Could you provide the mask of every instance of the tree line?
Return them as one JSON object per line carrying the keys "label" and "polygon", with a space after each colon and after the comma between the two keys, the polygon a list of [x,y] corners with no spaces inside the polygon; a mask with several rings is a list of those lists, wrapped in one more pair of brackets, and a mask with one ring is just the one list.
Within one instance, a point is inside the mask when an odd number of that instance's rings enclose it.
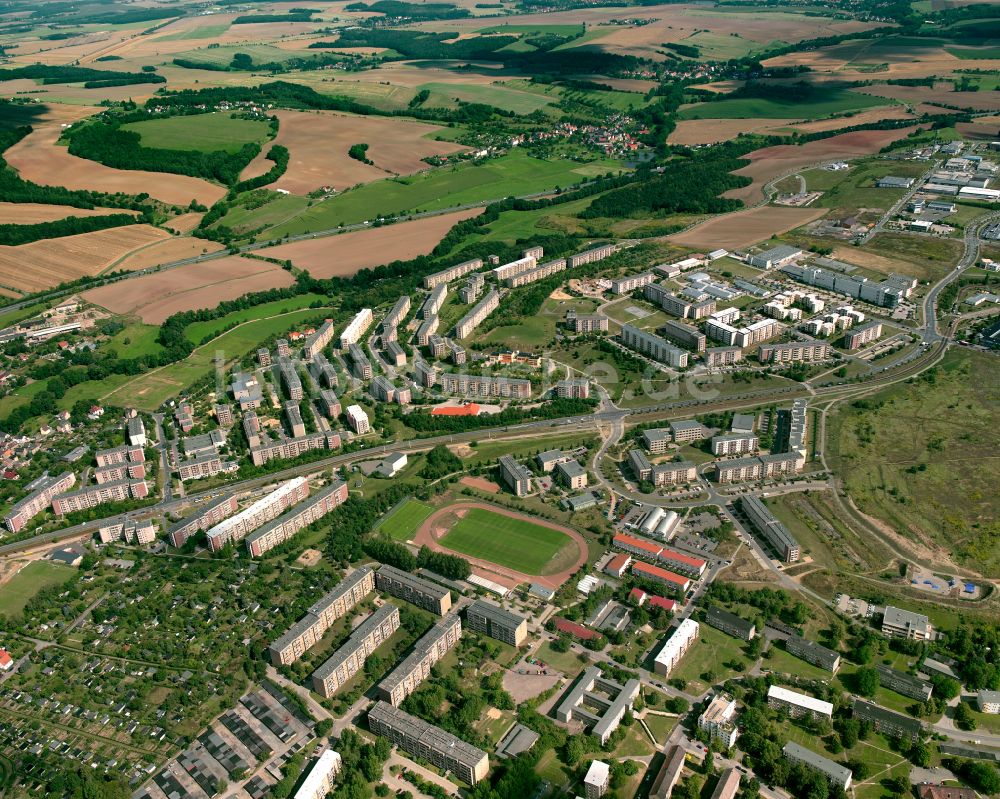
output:
{"label": "tree line", "polygon": [[0,245],[19,245],[41,240],[68,236],[117,227],[150,222],[151,218],[147,215],[117,214],[86,217],[71,216],[58,220],[29,224],[0,224]]}
{"label": "tree line", "polygon": [[167,82],[163,76],[146,72],[122,72],[75,66],[33,64],[24,66],[0,70],[0,80],[26,79],[39,80],[45,85],[83,82],[87,88],[152,83],[160,84]]}

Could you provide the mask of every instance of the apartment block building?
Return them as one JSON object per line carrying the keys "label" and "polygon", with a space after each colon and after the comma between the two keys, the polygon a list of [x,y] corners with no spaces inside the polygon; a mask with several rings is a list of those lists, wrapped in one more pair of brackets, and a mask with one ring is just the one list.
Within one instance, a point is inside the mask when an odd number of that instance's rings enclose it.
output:
{"label": "apartment block building", "polygon": [[620,339],[623,345],[655,360],[675,368],[685,368],[688,364],[688,353],[680,349],[659,336],[647,332],[628,324],[622,324]]}
{"label": "apartment block building", "polygon": [[789,563],[797,561],[800,556],[800,545],[788,530],[769,510],[760,498],[752,495],[745,495],[739,499],[741,509],[756,530],[770,545],[784,562]]}
{"label": "apartment block building", "polygon": [[320,385],[329,389],[336,389],[338,385],[338,379],[336,371],[325,356],[321,353],[317,353],[307,367],[310,373]]}
{"label": "apartment block building", "polygon": [[291,356],[291,349],[288,340],[284,339],[278,339],[276,342],[276,353],[279,358],[286,358]]}
{"label": "apartment block building", "polygon": [[557,259],[536,266],[533,268],[508,277],[504,281],[505,285],[511,288],[521,287],[545,278],[565,270],[566,268],[566,259]]}
{"label": "apartment block building", "polygon": [[460,373],[440,372],[437,381],[441,392],[469,397],[495,397],[525,399],[531,396],[531,380],[520,378],[510,378],[495,376],[472,375]]}
{"label": "apartment block building", "polygon": [[440,285],[462,277],[483,267],[482,259],[476,258],[461,263],[443,270],[424,277],[423,284],[425,289],[432,289]]}
{"label": "apartment block building", "polygon": [[783,756],[792,763],[801,765],[818,772],[824,776],[830,784],[836,785],[844,791],[850,788],[853,779],[853,775],[850,769],[816,753],[792,741],[788,741],[782,749]]}
{"label": "apartment block building", "polygon": [[464,783],[473,786],[487,777],[489,770],[488,754],[447,732],[380,700],[368,711],[368,723],[372,732],[388,739],[395,745],[420,759],[425,760],[445,772],[451,772]]}
{"label": "apartment block building", "polygon": [[119,502],[128,499],[142,499],[148,496],[149,491],[148,484],[143,480],[122,480],[83,488],[74,492],[60,494],[52,498],[52,508],[54,513],[60,516],[76,511],[89,509],[108,502]]}
{"label": "apartment block building", "polygon": [[127,462],[109,466],[101,467],[94,470],[93,475],[94,479],[97,484],[101,484],[125,480],[135,480],[144,479],[146,475],[146,467],[144,462]]}
{"label": "apartment block building", "polygon": [[528,632],[527,621],[524,617],[482,600],[476,600],[466,608],[466,624],[468,628],[516,647],[520,646],[525,641]]}
{"label": "apartment block building", "polygon": [[697,722],[698,728],[706,732],[711,740],[718,741],[725,750],[735,745],[739,732],[735,722],[737,707],[736,700],[725,694],[720,693],[712,695],[707,706],[700,715]]}
{"label": "apartment block building", "polygon": [[327,347],[334,337],[334,325],[332,319],[326,319],[314,333],[308,336],[303,346],[303,356],[306,360],[313,358],[317,354]]}
{"label": "apartment block building", "polygon": [[396,340],[391,340],[384,344],[384,350],[386,361],[397,368],[405,366],[407,361],[407,357],[406,353],[400,344]]}
{"label": "apartment block building", "polygon": [[491,288],[487,293],[455,326],[455,338],[460,340],[467,337],[499,306],[500,296],[496,290]]}
{"label": "apartment block building", "polygon": [[736,799],[739,791],[741,780],[741,774],[737,767],[730,767],[722,772],[716,787],[709,799]]}
{"label": "apartment block building", "polygon": [[400,625],[399,607],[387,603],[379,608],[354,629],[348,638],[312,675],[311,682],[313,690],[324,698],[331,698],[356,674],[363,669],[368,657],[383,643],[390,638]]}
{"label": "apartment block building", "polygon": [[716,479],[720,484],[764,480],[798,473],[803,465],[803,460],[798,453],[774,453],[770,454],[716,462],[715,467]]}
{"label": "apartment block building", "polygon": [[223,427],[230,427],[235,423],[235,419],[231,406],[227,404],[214,404],[214,414],[219,425]]}
{"label": "apartment block building", "polygon": [[853,350],[879,339],[882,335],[882,322],[871,322],[869,323],[849,330],[845,333],[844,340],[845,349]]}
{"label": "apartment block building", "polygon": [[892,606],[886,606],[883,616],[882,633],[887,636],[905,638],[921,641],[933,639],[933,628],[927,616]]}
{"label": "apartment block building", "polygon": [[411,300],[409,295],[403,295],[396,301],[391,309],[383,320],[381,326],[383,331],[398,328],[406,316],[409,312],[411,305]]}
{"label": "apartment block building", "polygon": [[570,256],[568,260],[571,268],[602,260],[618,252],[619,246],[615,244],[605,244]]}
{"label": "apartment block building", "polygon": [[623,717],[632,707],[641,690],[638,679],[630,679],[622,684],[604,675],[598,666],[588,666],[571,685],[557,705],[554,712],[556,719],[565,723],[575,720],[583,721],[595,737],[604,745],[620,724]]}
{"label": "apartment block building", "polygon": [[398,597],[439,616],[445,616],[451,608],[451,595],[449,591],[432,582],[400,570],[390,565],[382,565],[377,572],[375,580],[377,590]]}
{"label": "apartment block building", "polygon": [[703,575],[707,565],[706,561],[700,558],[692,556],[669,547],[627,534],[619,533],[614,536],[613,543],[615,547],[654,562],[661,563],[676,571],[693,578],[697,578]]}
{"label": "apartment block building", "polygon": [[358,378],[362,380],[371,380],[373,375],[373,368],[368,358],[359,344],[355,343],[348,344],[348,350],[352,373]]}
{"label": "apartment block building", "polygon": [[504,455],[499,460],[501,476],[512,492],[517,496],[524,496],[531,493],[531,473],[512,456]]}
{"label": "apartment block building", "polygon": [[873,729],[889,737],[896,737],[914,742],[918,741],[923,736],[923,725],[918,719],[889,710],[855,697],[852,709],[854,718],[871,723]]}
{"label": "apartment block building", "polygon": [[657,276],[652,272],[631,275],[611,280],[611,292],[616,295],[621,295],[628,294],[654,282]]}
{"label": "apartment block building", "polygon": [[743,357],[742,349],[738,347],[722,346],[724,347],[706,347],[704,354],[705,364],[710,367],[719,367],[732,365],[741,361]]}
{"label": "apartment block building", "polygon": [[1000,714],[1000,691],[980,689],[977,694],[977,702],[980,712],[993,715]]}
{"label": "apartment block building", "polygon": [[209,529],[238,511],[238,504],[235,494],[218,498],[203,506],[190,515],[172,525],[167,531],[168,538],[173,546],[179,548],[183,546],[189,538],[200,531]]}
{"label": "apartment block building", "polygon": [[680,593],[686,593],[691,586],[691,579],[659,566],[639,561],[635,561],[632,566],[633,575],[655,582]]}
{"label": "apartment block building", "polygon": [[457,612],[447,615],[418,640],[412,652],[405,658],[377,685],[376,692],[378,698],[396,707],[430,675],[431,668],[458,642],[462,632],[461,621]]}
{"label": "apartment block building", "polygon": [[341,444],[340,434],[335,431],[310,433],[300,437],[285,439],[277,441],[260,442],[258,446],[251,445],[250,450],[251,459],[254,465],[262,465],[272,460],[293,458],[305,452],[316,449],[338,449]]}
{"label": "apartment block building", "polygon": [[832,718],[833,707],[832,703],[776,685],[771,685],[768,690],[767,700],[769,707],[787,711],[791,717],[796,718],[808,715],[814,718]]}
{"label": "apartment block building", "polygon": [[336,394],[331,389],[322,389],[319,394],[318,404],[322,412],[330,419],[336,419],[340,414],[342,409],[340,401]]}
{"label": "apartment block building", "polygon": [[271,355],[268,349],[263,347],[257,349],[257,358],[258,364],[262,369],[270,366],[272,362]]}
{"label": "apartment block building", "polygon": [[288,426],[289,431],[292,437],[300,437],[306,435],[305,425],[301,413],[300,407],[298,403],[293,401],[286,401],[283,406]]}
{"label": "apartment block building", "polygon": [[99,468],[127,463],[138,463],[145,462],[145,450],[140,446],[124,445],[118,447],[107,449],[97,450],[95,454],[96,464]]}
{"label": "apartment block building", "polygon": [[74,473],[66,471],[57,476],[44,476],[29,485],[30,493],[12,506],[10,510],[4,515],[4,524],[11,532],[16,533],[22,530],[32,518],[46,510],[53,503],[53,498],[66,492],[76,484],[76,477]]}
{"label": "apartment block building", "polygon": [[309,496],[309,485],[304,477],[297,477],[285,482],[274,491],[259,499],[237,514],[225,519],[209,529],[206,533],[209,548],[213,551],[220,551],[227,543],[240,541],[255,529],[279,516],[283,511]]}
{"label": "apartment block building", "polygon": [[666,462],[653,466],[651,481],[656,486],[675,485],[694,482],[697,480],[697,465],[691,462],[683,461],[679,462]]}
{"label": "apartment block building", "polygon": [[305,615],[286,632],[269,646],[268,653],[271,663],[276,666],[291,664],[322,638],[332,624],[351,610],[375,590],[374,570],[367,566],[361,566],[343,579],[338,585],[310,607]]}
{"label": "apartment block building", "polygon": [[366,412],[357,404],[348,406],[345,412],[349,426],[358,435],[362,435],[367,433],[371,430],[369,418]]}
{"label": "apartment block building", "polygon": [[340,755],[335,751],[326,748],[313,763],[306,776],[291,799],[323,799],[334,790],[335,780],[342,767],[342,760]]}
{"label": "apartment block building", "polygon": [[695,327],[679,321],[669,320],[659,329],[664,337],[685,347],[700,353],[705,351],[707,347],[707,336]]}
{"label": "apartment block building", "polygon": [[341,480],[336,480],[314,495],[293,506],[286,512],[246,536],[245,543],[251,557],[258,557],[278,546],[309,525],[331,512],[345,502],[348,497],[348,484]]}
{"label": "apartment block building", "polygon": [[238,468],[238,463],[231,461],[223,461],[220,455],[214,452],[206,452],[180,462],[177,466],[178,478],[183,482],[213,476],[217,474],[235,472]]}
{"label": "apartment block building", "polygon": [[541,255],[537,256],[525,253],[521,258],[508,262],[497,267],[492,270],[493,277],[499,282],[503,282],[510,278],[533,269],[538,265],[538,259]]}
{"label": "apartment block building", "polygon": [[673,440],[678,443],[687,443],[695,441],[700,441],[706,437],[706,431],[703,425],[695,420],[680,420],[682,421],[671,422],[669,426]]}
{"label": "apartment block building", "polygon": [[875,668],[878,674],[880,685],[908,697],[924,702],[929,700],[933,692],[932,684],[917,677],[882,664],[876,664]]}
{"label": "apartment block building", "polygon": [[602,314],[581,314],[574,310],[569,310],[566,315],[565,320],[566,325],[575,333],[608,332],[609,327],[609,321],[608,317]]}
{"label": "apartment block building", "polygon": [[738,433],[714,435],[711,441],[713,455],[720,456],[737,455],[757,451],[759,444],[759,439],[757,435]]}
{"label": "apartment block building", "polygon": [[571,459],[557,465],[555,472],[558,479],[564,486],[572,490],[578,490],[587,486],[587,471],[575,460]]}
{"label": "apartment block building", "polygon": [[698,301],[691,301],[675,296],[670,289],[660,284],[653,283],[644,287],[644,298],[648,301],[659,306],[666,312],[684,319],[696,320],[706,318],[716,311],[717,306],[716,300],[711,298]]}
{"label": "apartment block building", "polygon": [[652,428],[643,431],[642,434],[645,447],[651,454],[663,454],[667,451],[669,443],[671,442],[673,437],[671,431],[666,428]]}
{"label": "apartment block building", "polygon": [[822,288],[858,299],[880,307],[895,308],[901,301],[910,297],[918,282],[914,278],[893,273],[883,280],[876,281],[811,266],[788,264],[781,268],[782,273],[798,282]]}
{"label": "apartment block building", "polygon": [[711,626],[724,632],[729,635],[748,642],[756,635],[756,628],[754,623],[746,620],[737,615],[718,607],[712,606],[707,609],[704,620]]}
{"label": "apartment block building", "polygon": [[417,343],[421,346],[428,346],[431,340],[435,335],[439,329],[440,321],[439,317],[435,314],[423,320],[418,327],[416,335]]}
{"label": "apartment block building", "polygon": [[707,337],[720,342],[726,346],[736,346],[744,349],[765,341],[778,335],[784,327],[777,320],[769,318],[760,320],[740,328],[736,327],[713,318],[706,323],[705,332]]}
{"label": "apartment block building", "polygon": [[761,363],[813,362],[825,360],[831,357],[832,348],[828,342],[816,340],[796,341],[762,345],[758,348],[757,357]]}
{"label": "apartment block building", "polygon": [[417,359],[414,363],[414,373],[416,381],[421,387],[432,387],[437,383],[438,370],[422,359]]}
{"label": "apartment block building", "polygon": [[135,545],[147,545],[156,540],[156,528],[152,519],[138,521],[134,519],[123,519],[101,527],[98,533],[100,540],[104,543],[115,541],[122,541]]}
{"label": "apartment block building", "polygon": [[667,639],[654,661],[654,672],[667,677],[698,637],[700,630],[698,622],[689,618],[682,621]]}
{"label": "apartment block building", "polygon": [[339,341],[341,350],[347,350],[350,345],[359,342],[374,320],[372,309],[368,308],[364,308],[357,312],[341,334]]}
{"label": "apartment block building", "polygon": [[635,478],[640,481],[651,480],[652,476],[653,466],[645,454],[640,449],[632,449],[628,455],[628,460],[630,468]]}
{"label": "apartment block building", "polygon": [[295,364],[290,358],[279,358],[278,365],[280,380],[286,395],[290,400],[297,401],[301,401],[303,397],[303,390],[300,377]]}
{"label": "apartment block building", "polygon": [[585,378],[570,378],[558,381],[555,385],[553,389],[556,395],[561,398],[586,399],[590,397],[590,381]]}
{"label": "apartment block building", "polygon": [[819,668],[835,673],[839,668],[841,661],[840,654],[824,646],[797,635],[789,635],[786,640],[786,648],[789,653]]}

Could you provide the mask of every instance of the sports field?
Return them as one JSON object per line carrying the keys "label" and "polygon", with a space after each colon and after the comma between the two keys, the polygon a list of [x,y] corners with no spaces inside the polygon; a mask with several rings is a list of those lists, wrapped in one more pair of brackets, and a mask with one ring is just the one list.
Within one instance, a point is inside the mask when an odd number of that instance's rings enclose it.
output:
{"label": "sports field", "polygon": [[11,618],[19,615],[28,601],[44,588],[61,584],[73,576],[75,570],[69,566],[43,561],[35,561],[26,565],[9,581],[0,586],[0,613]]}
{"label": "sports field", "polygon": [[142,145],[148,147],[180,150],[237,152],[244,144],[265,141],[268,131],[268,124],[263,121],[233,118],[229,113],[210,113],[148,120],[124,125],[124,129],[139,133]]}
{"label": "sports field", "polygon": [[431,506],[425,503],[411,498],[401,504],[379,523],[376,529],[386,534],[397,541],[410,541],[421,524],[434,510]]}
{"label": "sports field", "polygon": [[540,575],[545,573],[546,567],[563,547],[571,542],[565,534],[551,528],[536,524],[525,519],[516,518],[480,508],[470,508],[439,541],[441,545],[451,550],[489,561],[529,575]]}

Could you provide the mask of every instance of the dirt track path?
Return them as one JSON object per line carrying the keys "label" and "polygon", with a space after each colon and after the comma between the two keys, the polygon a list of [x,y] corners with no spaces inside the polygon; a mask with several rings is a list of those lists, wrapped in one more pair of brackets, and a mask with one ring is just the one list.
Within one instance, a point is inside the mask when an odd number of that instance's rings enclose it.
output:
{"label": "dirt track path", "polygon": [[[474,574],[513,588],[519,584],[537,582],[555,590],[563,584],[587,561],[588,547],[583,535],[572,529],[543,519],[509,510],[500,506],[479,502],[459,502],[437,510],[424,520],[414,537],[413,542],[418,547],[426,545],[432,549],[458,555],[469,561]],[[447,531],[440,521],[448,516],[461,515],[475,508],[486,510],[513,518],[526,519],[534,523],[560,532],[568,536],[578,546],[578,555],[572,566],[552,575],[529,575],[491,562],[486,560],[450,550],[439,543],[438,538],[444,535]]]}

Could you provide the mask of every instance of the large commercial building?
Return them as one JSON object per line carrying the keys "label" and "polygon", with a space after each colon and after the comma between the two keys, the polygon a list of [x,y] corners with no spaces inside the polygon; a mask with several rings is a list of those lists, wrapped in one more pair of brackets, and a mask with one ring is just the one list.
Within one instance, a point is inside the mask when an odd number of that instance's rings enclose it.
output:
{"label": "large commercial building", "polygon": [[500,294],[494,289],[490,289],[484,297],[456,324],[454,334],[456,339],[460,340],[467,337],[499,306]]}
{"label": "large commercial building", "polygon": [[[42,512],[52,504],[53,498],[66,492],[76,484],[76,475],[68,471],[56,476],[45,476],[29,485],[30,493],[15,504],[11,508],[4,516],[4,524],[11,532],[16,533],[22,530],[31,519]],[[119,448],[114,452],[121,452],[123,459],[125,447]],[[99,457],[98,464],[103,466]]]}
{"label": "large commercial building", "polygon": [[475,600],[466,610],[466,624],[468,628],[509,644],[518,647],[524,642],[527,636],[527,620],[523,617],[492,604],[481,600]]}
{"label": "large commercial building", "polygon": [[374,572],[369,566],[362,566],[343,579],[336,587],[311,606],[305,615],[284,634],[269,646],[269,658],[274,666],[288,665],[294,662],[306,651],[321,639],[334,621],[344,615],[375,590]]}
{"label": "large commercial building", "polygon": [[177,522],[168,529],[167,533],[172,545],[178,548],[182,547],[190,537],[200,531],[209,529],[234,513],[238,511],[238,503],[235,495],[228,495],[217,499],[203,506],[191,515]]}
{"label": "large commercial building", "polygon": [[444,771],[454,773],[459,780],[473,786],[485,778],[489,770],[489,761],[486,753],[437,727],[431,725],[380,700],[371,709],[368,714],[369,727],[375,734],[385,737],[402,749]]}
{"label": "large commercial building", "polygon": [[659,336],[647,332],[628,324],[622,324],[620,337],[623,345],[655,360],[675,368],[685,368],[688,364],[688,353],[680,349]]}
{"label": "large commercial building", "polygon": [[786,648],[788,652],[817,667],[835,673],[839,668],[841,659],[838,653],[819,644],[797,635],[789,635],[786,641]]}
{"label": "large commercial building", "polygon": [[758,349],[758,360],[762,363],[812,362],[825,360],[831,356],[831,348],[829,342],[816,340],[796,341],[761,345]]}
{"label": "large commercial building", "polygon": [[800,556],[800,548],[797,541],[783,524],[774,517],[760,498],[752,495],[745,495],[740,500],[740,507],[759,534],[763,536],[783,561],[789,563],[797,561]]}
{"label": "large commercial building", "polygon": [[630,711],[640,691],[640,682],[632,678],[623,685],[603,676],[601,669],[596,666],[589,666],[574,682],[556,707],[554,715],[557,720],[567,723],[573,720],[582,721],[590,728],[590,732],[604,745],[618,727],[626,712]]}
{"label": "large commercial building", "polygon": [[665,311],[681,318],[692,319],[696,320],[708,317],[717,309],[716,300],[711,298],[693,302],[678,297],[671,293],[670,289],[660,284],[653,283],[645,286],[643,290],[645,299],[659,306]]}
{"label": "large commercial building", "polygon": [[799,248],[787,245],[779,245],[752,256],[748,260],[749,264],[758,268],[768,270],[789,263],[803,256],[804,252]]}
{"label": "large commercial building", "polygon": [[375,651],[377,647],[390,638],[400,625],[400,615],[398,606],[387,603],[379,608],[354,629],[346,641],[312,674],[311,681],[313,690],[325,698],[332,697],[356,674],[363,669],[367,658]]}
{"label": "large commercial building", "polygon": [[455,394],[467,397],[493,397],[523,399],[531,398],[531,381],[523,378],[510,378],[498,376],[485,376],[443,372],[438,375],[437,383],[443,393]]}
{"label": "large commercial building", "polygon": [[889,637],[897,637],[913,639],[918,641],[929,640],[933,639],[933,628],[927,616],[892,606],[886,606],[883,616],[882,633]]}
{"label": "large commercial building", "polygon": [[783,748],[782,752],[786,759],[795,764],[799,764],[818,772],[827,778],[829,783],[838,787],[845,791],[850,787],[853,775],[850,769],[816,753],[790,740]]}
{"label": "large commercial building", "polygon": [[460,639],[462,632],[461,621],[457,612],[445,616],[417,641],[412,652],[381,680],[376,689],[378,697],[396,707],[430,675],[431,669]]}
{"label": "large commercial building", "polygon": [[252,531],[275,518],[296,503],[309,496],[309,485],[304,477],[297,477],[285,482],[274,491],[258,500],[235,515],[225,519],[208,530],[206,534],[209,548],[213,551],[220,551],[227,543],[241,540]]}
{"label": "large commercial building", "polygon": [[871,723],[873,729],[889,737],[896,737],[915,742],[919,740],[923,733],[923,725],[918,719],[888,710],[855,697],[853,705],[853,716],[860,721],[867,721]]}
{"label": "large commercial building", "polygon": [[517,496],[525,496],[531,492],[531,473],[511,455],[504,455],[499,460],[501,476],[512,492]]}
{"label": "large commercial building", "polygon": [[776,685],[770,685],[767,697],[769,708],[786,710],[791,717],[800,717],[808,715],[814,718],[832,718],[833,707],[832,703]]}
{"label": "large commercial building", "polygon": [[688,618],[681,622],[666,641],[654,661],[654,673],[666,676],[670,673],[690,647],[697,640],[700,630],[699,622]]}
{"label": "large commercial building", "polygon": [[461,263],[438,272],[425,276],[423,280],[424,288],[428,289],[432,289],[441,284],[447,283],[464,276],[469,273],[478,270],[482,268],[483,264],[482,259],[476,258]]}
{"label": "large commercial building", "polygon": [[796,281],[846,295],[881,307],[894,308],[904,299],[909,298],[917,284],[916,280],[910,277],[893,273],[880,282],[827,270],[817,267],[790,264],[782,267],[781,271]]}
{"label": "large commercial building", "polygon": [[288,540],[298,532],[329,513],[345,502],[348,497],[348,484],[341,480],[336,480],[316,494],[293,507],[284,513],[247,536],[245,541],[249,554],[253,557],[258,557]]}
{"label": "large commercial building", "polygon": [[363,308],[353,317],[351,321],[340,335],[340,350],[347,350],[350,345],[359,342],[364,334],[372,324],[374,319],[372,309],[368,308]]}
{"label": "large commercial building", "polygon": [[89,509],[108,502],[119,502],[128,499],[142,499],[149,495],[148,484],[143,480],[122,480],[83,488],[75,492],[59,494],[52,499],[52,509],[55,514],[60,516],[76,511]]}
{"label": "large commercial building", "polygon": [[380,591],[396,596],[439,616],[445,616],[451,608],[451,595],[448,590],[420,577],[415,576],[389,565],[381,565],[376,574],[376,588]]}

